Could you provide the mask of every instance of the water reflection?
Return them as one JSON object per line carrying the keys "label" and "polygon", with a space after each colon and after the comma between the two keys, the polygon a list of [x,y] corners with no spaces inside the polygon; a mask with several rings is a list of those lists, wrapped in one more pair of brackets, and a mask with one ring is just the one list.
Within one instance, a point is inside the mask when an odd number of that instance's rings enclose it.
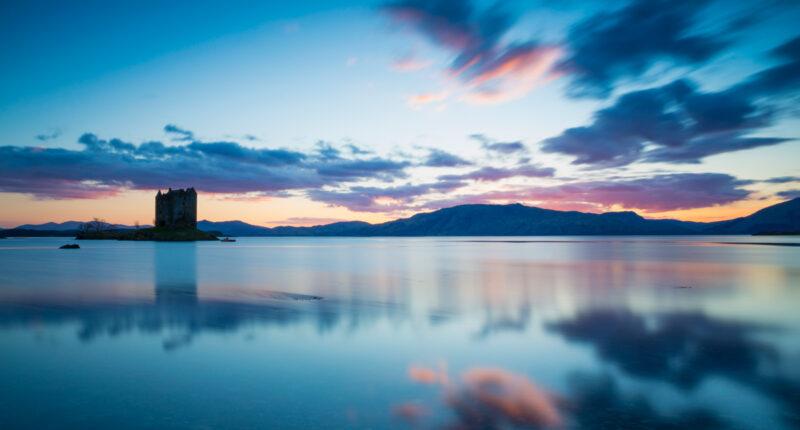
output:
{"label": "water reflection", "polygon": [[[786,329],[745,322],[719,320],[698,312],[679,312],[645,316],[621,309],[593,309],[579,314],[571,319],[548,324],[549,329],[560,334],[571,341],[589,344],[594,348],[601,360],[617,366],[630,377],[663,380],[682,390],[694,390],[706,379],[724,377],[750,387],[775,400],[784,421],[795,428],[800,428],[800,415],[797,407],[800,403],[800,375],[796,374],[794,358],[781,353],[776,346],[756,337],[765,333],[774,334]],[[577,382],[579,392],[596,391],[598,385],[610,393],[585,397],[590,401],[607,402],[616,389],[612,380],[607,377],[594,383]],[[692,414],[680,414],[681,419],[693,418],[698,420],[659,428],[720,428],[716,420],[706,412]],[[602,403],[591,409],[605,411],[618,409],[615,405]],[[646,412],[650,407],[642,402],[635,414]]]}
{"label": "water reflection", "polygon": [[[504,429],[508,428],[541,429],[616,429],[623,430],[646,429],[666,430],[691,429],[705,430],[729,428],[730,424],[709,408],[692,406],[669,412],[657,407],[653,398],[643,393],[625,393],[611,375],[574,372],[568,376],[568,387],[565,393],[557,394],[540,386],[525,375],[496,367],[470,368],[454,381],[446,375],[446,371],[411,367],[408,374],[415,382],[436,386],[440,391],[440,402],[431,405],[410,401],[398,403],[393,408],[394,416],[415,428],[478,429]],[[444,423],[436,421],[437,412],[445,416]]]}
{"label": "water reflection", "polygon": [[156,244],[154,254],[155,297],[157,303],[166,307],[189,305],[196,305],[198,300],[197,281],[196,243],[179,243],[166,246],[162,244]]}
{"label": "water reflection", "polygon": [[618,383],[609,375],[573,374],[571,378],[571,387],[569,405],[574,428],[602,430],[628,430],[641,429],[664,430],[680,430],[684,429],[701,430],[723,429],[737,426],[725,422],[715,411],[702,407],[693,407],[668,413],[660,412],[656,400],[642,393],[626,394],[621,390]]}
{"label": "water reflection", "polygon": [[758,332],[772,331],[777,329],[750,323],[718,320],[699,312],[680,312],[652,315],[647,318],[627,310],[615,309],[595,309],[578,314],[575,318],[550,324],[549,328],[569,340],[591,344],[602,360],[615,364],[632,376],[665,380],[683,389],[692,389],[706,378],[719,375],[742,380],[751,380],[760,369],[774,368],[779,357],[776,349],[765,342],[753,339]]}
{"label": "water reflection", "polygon": [[[0,413],[0,428],[46,427],[41,410],[68,420],[49,427],[136,428],[115,417],[123,415],[159,428],[451,428],[629,429],[800,428],[796,404],[800,404],[800,319],[797,315],[800,250],[796,247],[744,247],[659,243],[453,243],[443,240],[331,239],[336,247],[316,238],[306,247],[296,241],[242,239],[235,245],[89,243],[78,253],[56,253],[55,247],[8,251],[0,256],[0,342],[5,364],[0,367],[0,408],[25,410],[17,416]],[[112,411],[98,418],[97,409]]]}

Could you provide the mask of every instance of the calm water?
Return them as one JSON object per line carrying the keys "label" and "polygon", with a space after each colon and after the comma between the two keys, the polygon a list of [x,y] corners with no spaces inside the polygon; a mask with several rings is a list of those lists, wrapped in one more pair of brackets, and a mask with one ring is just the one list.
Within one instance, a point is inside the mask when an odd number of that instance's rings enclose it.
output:
{"label": "calm water", "polygon": [[[53,238],[0,240],[0,428],[160,429],[285,428],[346,428],[785,429],[800,428],[800,249],[797,238],[706,237],[548,238],[363,238],[239,238],[237,243],[167,243],[81,242],[81,250],[56,250],[66,240]],[[716,242],[769,242],[774,244],[724,244]]]}

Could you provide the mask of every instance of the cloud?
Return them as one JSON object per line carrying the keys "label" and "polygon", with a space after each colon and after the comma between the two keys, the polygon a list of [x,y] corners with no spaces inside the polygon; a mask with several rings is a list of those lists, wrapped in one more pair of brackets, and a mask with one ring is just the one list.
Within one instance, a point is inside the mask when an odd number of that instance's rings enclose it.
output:
{"label": "cloud", "polygon": [[527,151],[527,149],[523,143],[519,141],[507,142],[497,142],[482,134],[473,134],[468,137],[479,142],[480,142],[482,147],[488,151],[504,154],[511,154],[519,152],[521,153]]}
{"label": "cloud", "polygon": [[499,152],[505,154],[509,154],[517,152],[525,151],[526,148],[522,142],[516,141],[514,142],[497,142],[488,144],[484,144],[484,148],[491,151]]}
{"label": "cloud", "polygon": [[533,177],[538,178],[553,177],[555,173],[555,169],[547,167],[540,167],[536,165],[527,165],[514,168],[506,168],[484,167],[468,173],[459,175],[446,175],[438,177],[441,180],[450,181],[473,180],[488,182],[498,181],[504,179],[512,177]]}
{"label": "cloud", "polygon": [[592,96],[605,97],[610,94],[616,82],[624,78],[634,78],[643,74],[656,62],[665,61],[675,64],[697,65],[706,62],[729,45],[729,33],[723,27],[715,31],[699,31],[697,24],[700,14],[711,1],[705,0],[634,0],[618,10],[600,12],[574,25],[569,31],[567,45],[570,52],[558,65],[559,70],[569,75],[572,81],[570,93],[575,96]]}
{"label": "cloud", "polygon": [[554,137],[545,140],[541,148],[544,152],[559,153],[575,157],[571,164],[584,164],[596,167],[616,167],[642,160],[650,162],[697,163],[706,156],[780,143],[789,139],[771,137],[753,138],[745,135],[771,125],[774,110],[756,105],[754,93],[739,85],[719,92],[706,93],[698,91],[692,82],[681,79],[660,87],[626,93],[619,97],[614,104],[595,113],[593,123],[587,126],[571,128]]}
{"label": "cloud", "polygon": [[[77,141],[83,146],[83,150],[8,146],[0,147],[0,191],[31,194],[39,198],[98,198],[115,194],[123,190],[154,190],[168,186],[177,187],[193,186],[202,192],[240,194],[274,192],[335,186],[366,179],[389,180],[406,177],[405,169],[412,164],[408,161],[398,161],[374,156],[369,158],[338,156],[332,159],[318,152],[305,153],[284,149],[249,148],[233,142],[203,142],[197,141],[176,145],[167,145],[156,141],[144,142],[137,145],[117,139],[103,140],[91,133],[85,133]],[[184,130],[184,136],[192,133]]]}
{"label": "cloud", "polygon": [[430,93],[424,93],[411,96],[406,103],[411,107],[416,107],[422,105],[434,103],[442,101],[447,98],[447,91],[440,91],[442,92]]}
{"label": "cloud", "polygon": [[[541,44],[531,40],[511,43],[504,42],[503,38],[515,23],[509,13],[500,5],[478,11],[468,0],[400,0],[384,5],[382,10],[388,14],[394,22],[409,27],[424,36],[433,44],[454,54],[454,58],[447,69],[447,76],[458,79],[476,94],[493,93],[507,99],[521,97],[538,83],[545,79],[561,52],[557,46]],[[463,100],[479,103],[484,100],[480,97],[467,97]]]}
{"label": "cloud", "polygon": [[751,138],[743,137],[741,133],[733,132],[695,138],[678,148],[664,147],[648,152],[645,157],[645,161],[677,163],[683,162],[692,163],[699,163],[702,158],[720,153],[736,151],[777,144],[791,140],[784,138]]}
{"label": "cloud", "polygon": [[413,381],[426,384],[447,384],[448,382],[446,371],[443,364],[441,370],[436,370],[421,366],[413,366],[409,367],[408,372],[409,378]]}
{"label": "cloud", "polygon": [[408,72],[420,70],[427,68],[433,64],[433,60],[420,60],[416,58],[413,54],[408,54],[394,61],[391,66],[393,70],[404,72]]}
{"label": "cloud", "polygon": [[763,181],[763,182],[770,183],[775,183],[779,184],[791,182],[800,182],[800,177],[794,176],[784,176],[782,177],[774,177]]}
{"label": "cloud", "polygon": [[173,124],[169,124],[164,127],[164,131],[169,134],[176,135],[171,139],[177,141],[194,141],[194,136],[193,132],[181,128]]}
{"label": "cloud", "polygon": [[499,368],[471,368],[461,375],[460,381],[451,382],[447,376],[446,369],[443,364],[441,371],[420,367],[411,367],[408,372],[412,380],[420,383],[440,385],[444,392],[444,400],[448,408],[452,409],[457,420],[444,428],[484,429],[507,428],[560,428],[565,420],[557,407],[555,398],[538,386],[525,376]]}
{"label": "cloud", "polygon": [[336,218],[305,217],[291,217],[282,220],[278,220],[266,221],[265,224],[284,226],[285,225],[291,225],[295,226],[299,225],[304,226],[309,226],[324,225],[334,223],[347,221],[347,220]]}
{"label": "cloud", "polygon": [[551,199],[593,203],[606,207],[617,205],[629,209],[641,209],[654,212],[697,208],[727,204],[747,198],[752,193],[740,187],[753,183],[751,181],[739,180],[727,174],[711,173],[676,173],[674,174],[661,174],[650,177],[624,180],[574,183],[549,188],[540,188],[535,194]]}
{"label": "cloud", "polygon": [[783,63],[755,74],[737,88],[739,91],[752,96],[770,96],[774,94],[779,94],[784,92],[797,90],[800,86],[800,36],[789,40],[771,51],[772,56],[785,61]]}
{"label": "cloud", "polygon": [[553,397],[544,391],[523,375],[519,375],[499,368],[473,368],[462,374],[462,386],[445,394],[447,403],[456,413],[459,423],[466,428],[505,428],[509,425],[516,427],[535,428],[557,428],[562,426],[564,419],[556,407]]}
{"label": "cloud", "polygon": [[400,178],[400,179],[408,177],[404,170],[412,164],[407,161],[396,161],[379,157],[374,157],[367,159],[340,159],[325,161],[313,164],[318,174],[327,177],[347,179],[363,179],[374,178],[389,181]]}
{"label": "cloud", "polygon": [[800,198],[800,189],[792,189],[794,190],[789,190],[778,192],[777,195],[778,197],[783,198],[789,200]]}
{"label": "cloud", "polygon": [[522,188],[492,191],[487,193],[471,195],[454,196],[447,200],[437,200],[426,206],[429,210],[461,204],[509,202],[537,202],[538,205],[553,209],[566,210],[576,209],[592,212],[612,209],[615,205],[627,209],[634,209],[655,212],[700,208],[731,203],[748,198],[751,192],[741,187],[754,183],[753,181],[741,180],[726,174],[712,173],[675,173],[655,175],[651,177],[575,182],[552,186]]}
{"label": "cloud", "polygon": [[[741,378],[746,382],[756,381],[760,366],[775,362],[777,352],[774,347],[754,339],[756,335],[775,330],[769,328],[743,322],[718,320],[700,313],[688,312],[667,313],[649,318],[624,310],[594,310],[579,314],[575,318],[550,324],[548,328],[570,341],[585,343],[594,347],[601,359],[636,377],[665,380],[682,389],[697,388],[704,379],[716,376],[726,376],[733,379]],[[649,351],[649,354],[631,354],[630,351]],[[715,360],[708,357],[728,357],[724,360]]]}
{"label": "cloud", "polygon": [[312,200],[326,203],[332,206],[344,207],[352,211],[367,212],[386,212],[409,209],[415,198],[423,195],[448,192],[463,187],[464,183],[453,181],[414,185],[410,184],[384,188],[361,186],[354,186],[344,191],[312,189],[307,192],[307,196]]}
{"label": "cloud", "polygon": [[35,138],[40,141],[45,141],[52,140],[58,138],[61,134],[60,130],[56,130],[48,133],[44,133],[36,135]]}
{"label": "cloud", "polygon": [[429,153],[428,158],[424,161],[423,165],[429,167],[455,167],[471,165],[472,163],[458,156],[445,151],[433,148],[428,148]]}
{"label": "cloud", "polygon": [[223,158],[244,163],[252,163],[267,166],[278,166],[295,165],[307,157],[307,155],[294,151],[282,149],[257,149],[245,147],[233,142],[212,142],[208,143],[198,142],[193,142],[185,148],[208,156],[218,158]]}

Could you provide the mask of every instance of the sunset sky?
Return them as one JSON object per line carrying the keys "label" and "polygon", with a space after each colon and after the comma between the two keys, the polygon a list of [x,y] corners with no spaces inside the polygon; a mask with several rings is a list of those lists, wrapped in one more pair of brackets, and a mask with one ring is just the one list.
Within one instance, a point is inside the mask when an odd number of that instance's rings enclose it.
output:
{"label": "sunset sky", "polygon": [[800,2],[789,0],[487,1],[465,0],[327,1],[295,2],[104,2],[4,2],[0,13],[0,226],[99,218],[117,223],[152,223],[155,190],[194,186],[199,194],[199,218],[218,221],[238,219],[257,225],[312,225],[342,220],[383,221],[464,203],[520,203],[547,208],[596,212],[632,209],[647,217],[708,221],[733,218],[800,195]]}

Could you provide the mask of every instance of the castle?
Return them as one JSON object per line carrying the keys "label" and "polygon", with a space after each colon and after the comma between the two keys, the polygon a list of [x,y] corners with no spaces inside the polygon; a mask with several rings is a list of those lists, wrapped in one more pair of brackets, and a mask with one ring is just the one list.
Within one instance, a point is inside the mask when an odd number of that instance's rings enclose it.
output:
{"label": "castle", "polygon": [[159,189],[156,199],[156,210],[155,227],[181,228],[196,228],[197,218],[197,193],[193,188],[174,190],[170,188],[167,192],[162,194]]}

